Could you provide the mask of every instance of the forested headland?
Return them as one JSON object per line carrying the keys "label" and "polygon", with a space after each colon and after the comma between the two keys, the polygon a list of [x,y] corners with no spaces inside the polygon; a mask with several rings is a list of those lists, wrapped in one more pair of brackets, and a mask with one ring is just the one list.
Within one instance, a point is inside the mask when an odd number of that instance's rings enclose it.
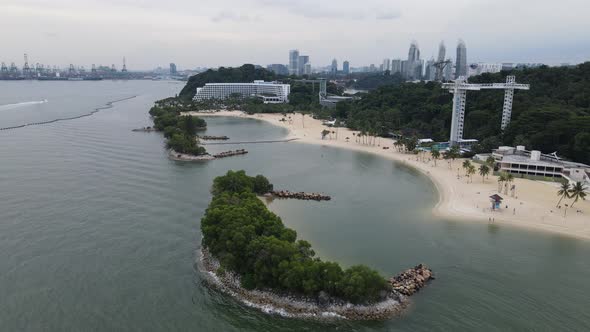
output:
{"label": "forested headland", "polygon": [[337,263],[324,261],[316,257],[311,245],[307,241],[297,239],[297,233],[292,229],[285,227],[280,217],[271,212],[257,196],[272,191],[272,186],[264,176],[249,177],[244,171],[229,171],[226,175],[218,177],[214,180],[212,191],[214,196],[200,224],[203,236],[202,245],[221,262],[221,274],[225,271],[233,271],[241,277],[242,288],[251,289],[270,289],[291,294],[318,297],[321,293],[353,303],[370,303],[384,299],[391,290],[391,285],[378,272],[362,265],[358,265],[343,269]]}
{"label": "forested headland", "polygon": [[[469,79],[470,83],[483,83],[504,82],[507,75],[515,75],[518,82],[531,84],[531,91],[519,91],[515,92],[512,121],[503,134],[500,129],[504,93],[500,91],[487,90],[468,92],[466,109],[464,137],[479,139],[480,143],[475,152],[487,152],[500,145],[525,145],[529,149],[537,149],[547,153],[556,151],[560,155],[579,162],[590,163],[590,62],[573,67],[543,67],[476,76]],[[361,99],[356,101],[339,103],[332,113],[334,117],[342,119],[350,128],[372,132],[378,135],[386,135],[391,132],[422,138],[431,138],[437,141],[448,141],[452,112],[452,95],[435,82],[421,83],[406,83],[384,86],[370,92]]]}
{"label": "forested headland", "polygon": [[[384,75],[368,76],[360,79],[365,86],[377,88],[362,96],[359,100],[338,103],[334,109],[326,109],[319,104],[318,85],[301,82],[299,78],[279,76],[264,69],[247,64],[237,68],[223,68],[212,70],[192,76],[178,98],[193,111],[219,108],[236,109],[251,113],[282,113],[299,112],[310,113],[317,118],[336,118],[347,127],[378,136],[387,136],[393,133],[416,138],[431,138],[436,141],[448,141],[452,114],[452,95],[437,82],[401,83],[396,75]],[[542,67],[475,76],[468,80],[473,83],[504,82],[507,75],[515,75],[519,83],[527,83],[531,85],[530,91],[519,91],[515,93],[512,120],[504,133],[500,129],[503,101],[503,91],[484,90],[468,93],[465,121],[464,138],[477,138],[480,142],[475,148],[475,152],[487,152],[501,145],[524,145],[529,149],[537,149],[547,154],[556,151],[559,155],[578,162],[590,163],[590,62],[571,67]],[[197,103],[191,101],[197,87],[212,82],[249,82],[257,79],[276,80],[292,85],[289,104],[264,105],[260,100],[232,98],[228,100]],[[330,81],[327,88],[330,94],[341,95],[343,90]]]}
{"label": "forested headland", "polygon": [[163,100],[157,101],[154,106],[150,109],[149,114],[153,117],[154,127],[158,131],[162,132],[167,141],[166,142],[167,147],[178,153],[193,155],[202,155],[206,154],[206,149],[197,143],[197,131],[206,128],[206,121],[196,116],[181,116],[180,114],[184,109],[175,98],[169,98]]}

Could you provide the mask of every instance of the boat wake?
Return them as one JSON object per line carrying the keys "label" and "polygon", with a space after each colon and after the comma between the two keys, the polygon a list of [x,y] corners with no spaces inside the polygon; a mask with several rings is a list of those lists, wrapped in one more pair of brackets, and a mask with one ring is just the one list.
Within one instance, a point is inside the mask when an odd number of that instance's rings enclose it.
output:
{"label": "boat wake", "polygon": [[16,103],[0,105],[0,111],[14,109],[28,106],[42,104],[43,104],[48,102],[47,98],[39,101],[31,101]]}
{"label": "boat wake", "polygon": [[[104,106],[96,108],[92,111],[88,113],[76,116],[64,118],[59,118],[51,120],[40,122],[29,123],[21,125],[16,126],[6,127],[0,128],[0,131],[4,130],[17,129],[29,126],[33,126],[53,123],[61,121],[67,121],[81,118],[90,116],[102,110],[112,108],[114,103],[115,103],[131,99],[137,96],[132,96],[130,97],[124,98],[108,102]],[[47,100],[42,101],[47,103]],[[0,109],[1,110],[2,105]],[[35,102],[38,103],[40,102]]]}

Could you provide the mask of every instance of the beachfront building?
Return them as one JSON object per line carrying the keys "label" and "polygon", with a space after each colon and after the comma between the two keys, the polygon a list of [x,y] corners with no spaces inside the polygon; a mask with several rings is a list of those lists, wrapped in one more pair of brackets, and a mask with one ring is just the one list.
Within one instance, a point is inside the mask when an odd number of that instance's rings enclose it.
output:
{"label": "beachfront building", "polygon": [[[543,154],[538,150],[527,151],[525,146],[517,146],[516,148],[507,146],[501,146],[492,152],[491,156],[496,160],[499,171],[525,176],[535,176],[547,178],[563,178],[571,182],[577,182],[590,183],[590,166],[584,164],[562,160],[554,154]],[[484,161],[490,155],[478,155],[474,158]]]}
{"label": "beachfront building", "polygon": [[255,81],[252,83],[208,83],[203,87],[197,89],[194,99],[196,101],[201,101],[211,99],[216,99],[221,100],[238,95],[242,98],[246,98],[253,97],[262,99],[264,103],[287,103],[290,92],[290,85],[276,82]]}

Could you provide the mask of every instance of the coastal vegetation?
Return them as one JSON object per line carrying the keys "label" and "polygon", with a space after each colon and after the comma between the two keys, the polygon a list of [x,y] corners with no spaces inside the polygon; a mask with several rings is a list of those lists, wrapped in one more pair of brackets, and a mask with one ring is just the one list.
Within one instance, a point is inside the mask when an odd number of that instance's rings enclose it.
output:
{"label": "coastal vegetation", "polygon": [[201,118],[194,116],[181,116],[180,113],[182,110],[176,103],[174,99],[165,99],[158,102],[150,109],[149,113],[153,118],[155,129],[162,132],[167,140],[166,144],[168,148],[180,153],[192,155],[202,155],[206,154],[205,148],[197,144],[197,131],[206,127],[206,122]]}
{"label": "coastal vegetation", "polygon": [[[377,87],[359,99],[338,103],[334,109],[323,108],[318,101],[318,84],[306,83],[295,77],[279,76],[267,70],[250,65],[244,65],[237,68],[220,68],[192,76],[178,97],[188,110],[200,110],[225,108],[241,110],[251,114],[258,113],[288,113],[293,112],[312,113],[315,118],[334,118],[349,128],[362,132],[362,136],[389,136],[394,134],[410,138],[415,137],[431,138],[436,141],[447,141],[451,124],[452,110],[452,95],[437,82],[402,83],[395,75],[370,75],[357,80],[357,87]],[[481,91],[469,94],[465,118],[464,137],[479,139],[479,143],[474,148],[474,153],[487,152],[501,145],[522,145],[548,153],[556,151],[560,155],[577,162],[590,163],[590,69],[590,61],[573,67],[542,67],[475,76],[470,78],[470,82],[477,83],[504,82],[506,75],[516,75],[518,82],[531,84],[531,91],[520,91],[515,94],[512,121],[503,133],[500,128],[503,94],[498,91]],[[211,82],[249,82],[257,79],[279,80],[292,86],[289,104],[264,104],[257,98],[240,99],[236,98],[223,101],[210,101],[198,103],[191,101],[197,87]],[[342,95],[343,90],[330,81],[327,88],[329,94]]]}
{"label": "coastal vegetation", "polygon": [[[475,152],[487,152],[501,145],[522,145],[548,153],[556,151],[560,155],[575,161],[590,163],[590,61],[573,67],[543,67],[470,77],[470,82],[475,83],[504,82],[507,75],[516,75],[518,82],[531,84],[531,91],[515,93],[512,121],[503,134],[500,128],[503,100],[503,93],[496,91],[480,91],[468,94],[464,136],[481,140],[475,148]],[[409,137],[427,137],[437,141],[447,141],[451,124],[452,110],[452,95],[435,82],[393,84],[384,86],[371,91],[359,100],[338,103],[331,116],[345,122],[348,127],[382,136],[394,133]]]}
{"label": "coastal vegetation", "polygon": [[271,212],[257,196],[272,191],[273,186],[262,174],[255,177],[248,176],[244,171],[229,171],[226,175],[218,177],[214,180],[212,191],[214,196],[201,222],[203,237],[202,245],[222,264],[216,273],[221,274],[230,271],[240,276],[242,288],[249,289],[271,290],[282,293],[305,296],[315,298],[326,296],[355,303],[371,303],[384,299],[391,290],[391,285],[378,272],[360,264],[343,270],[339,264],[322,260],[316,257],[310,243],[297,238],[297,233],[292,229],[285,227],[280,217]]}

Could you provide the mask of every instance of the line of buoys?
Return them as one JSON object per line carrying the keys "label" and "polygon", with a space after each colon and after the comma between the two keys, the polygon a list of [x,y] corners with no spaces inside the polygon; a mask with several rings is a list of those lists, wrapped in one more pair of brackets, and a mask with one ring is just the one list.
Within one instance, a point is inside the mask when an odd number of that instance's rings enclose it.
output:
{"label": "line of buoys", "polygon": [[8,127],[0,128],[0,130],[8,130],[21,128],[29,126],[34,126],[39,125],[48,124],[60,121],[67,121],[81,118],[90,116],[100,111],[105,109],[112,108],[114,103],[115,103],[131,99],[137,97],[135,96],[129,97],[113,101],[107,102],[105,106],[101,107],[95,109],[89,113],[77,116],[65,118],[60,118],[47,121],[40,122],[28,123],[23,125]]}

